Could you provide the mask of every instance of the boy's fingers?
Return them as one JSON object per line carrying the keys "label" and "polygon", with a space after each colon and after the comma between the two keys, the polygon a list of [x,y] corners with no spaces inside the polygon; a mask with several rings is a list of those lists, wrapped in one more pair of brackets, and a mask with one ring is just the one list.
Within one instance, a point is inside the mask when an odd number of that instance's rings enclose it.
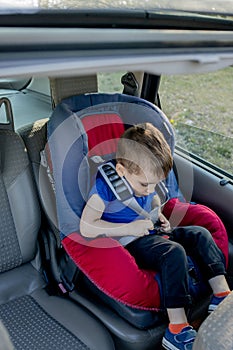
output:
{"label": "boy's fingers", "polygon": [[153,227],[153,222],[149,219],[145,219],[145,220],[147,223],[149,229],[152,225]]}

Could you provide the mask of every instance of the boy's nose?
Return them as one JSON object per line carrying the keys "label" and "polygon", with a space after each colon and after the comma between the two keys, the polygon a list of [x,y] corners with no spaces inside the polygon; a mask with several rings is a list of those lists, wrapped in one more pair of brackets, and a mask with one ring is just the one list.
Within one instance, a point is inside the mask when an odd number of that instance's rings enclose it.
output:
{"label": "boy's nose", "polygon": [[148,186],[147,190],[148,194],[153,193],[155,189],[155,186],[153,185],[148,185]]}

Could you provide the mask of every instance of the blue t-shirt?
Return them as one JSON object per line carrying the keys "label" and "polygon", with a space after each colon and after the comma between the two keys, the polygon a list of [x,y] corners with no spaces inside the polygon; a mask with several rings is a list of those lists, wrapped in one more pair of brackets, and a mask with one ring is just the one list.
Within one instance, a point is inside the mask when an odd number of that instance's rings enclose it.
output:
{"label": "blue t-shirt", "polygon": [[[99,173],[96,179],[96,181],[93,186],[89,194],[89,198],[94,194],[98,194],[103,201],[105,205],[105,209],[102,215],[101,219],[109,222],[118,223],[128,223],[140,219],[144,219],[144,217],[139,215],[132,209],[125,205],[117,199],[106,182]],[[146,196],[139,197],[133,196],[141,207],[149,213],[152,209],[152,202],[154,195],[155,197],[156,191]],[[126,245],[138,237],[133,236],[133,231],[132,236],[122,237],[116,237],[122,245]]]}

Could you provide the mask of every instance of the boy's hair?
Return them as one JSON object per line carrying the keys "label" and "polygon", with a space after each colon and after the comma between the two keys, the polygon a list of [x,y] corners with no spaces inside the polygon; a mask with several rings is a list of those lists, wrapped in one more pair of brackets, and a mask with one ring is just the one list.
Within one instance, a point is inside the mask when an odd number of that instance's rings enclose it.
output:
{"label": "boy's hair", "polygon": [[150,123],[141,123],[143,124],[138,124],[127,129],[120,138],[118,144],[116,156],[116,161],[121,164],[131,173],[139,174],[144,168],[165,179],[172,167],[173,160],[170,148],[163,135],[159,130]]}

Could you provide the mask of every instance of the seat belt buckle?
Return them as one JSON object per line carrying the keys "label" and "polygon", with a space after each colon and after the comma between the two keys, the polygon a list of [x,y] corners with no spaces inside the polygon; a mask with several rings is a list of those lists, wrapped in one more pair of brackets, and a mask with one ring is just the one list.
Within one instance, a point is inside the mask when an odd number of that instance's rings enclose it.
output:
{"label": "seat belt buckle", "polygon": [[62,282],[58,284],[58,286],[60,290],[62,293],[63,295],[64,293],[64,295],[68,293],[68,291],[65,287]]}

